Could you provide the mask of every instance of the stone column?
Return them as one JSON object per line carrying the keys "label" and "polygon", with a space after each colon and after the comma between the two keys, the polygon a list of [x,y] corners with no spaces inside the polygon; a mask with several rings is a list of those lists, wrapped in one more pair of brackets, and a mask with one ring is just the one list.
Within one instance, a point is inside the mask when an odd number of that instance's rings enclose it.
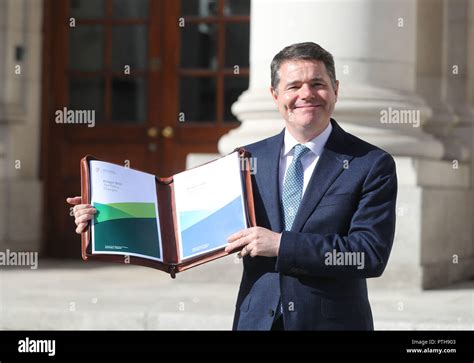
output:
{"label": "stone column", "polygon": [[42,192],[39,177],[40,134],[41,66],[42,32],[42,0],[0,0],[0,249],[31,251],[39,251],[41,234],[41,206]]}
{"label": "stone column", "polygon": [[[472,215],[472,207],[473,203],[472,186],[474,163],[472,156],[474,135],[474,114],[468,99],[468,79],[469,51],[474,49],[472,40],[469,42],[469,15],[472,19],[473,2],[468,0],[418,0],[417,65],[417,90],[425,99],[434,112],[424,126],[424,130],[433,135],[444,144],[444,159],[452,164],[448,174],[455,180],[464,180],[455,192],[460,209],[456,210],[452,205],[452,195],[447,206],[451,206],[451,211],[434,208],[443,211],[445,218],[458,218],[458,226],[455,231],[446,232],[445,241],[438,249],[449,248],[452,254],[451,259],[459,259],[458,264],[448,263],[444,255],[431,253],[422,257],[426,269],[434,270],[433,266],[445,259],[446,271],[440,275],[467,276],[472,273],[466,263],[472,263],[474,226],[468,229],[464,214]],[[470,175],[467,169],[470,165]],[[456,223],[452,219],[451,224]],[[471,16],[469,11],[471,5]]]}
{"label": "stone column", "polygon": [[474,47],[472,44],[474,44],[474,4],[471,0],[469,3],[468,15],[469,13],[468,20],[468,44],[472,45],[468,48],[468,98],[470,104],[473,109],[474,107]]}
{"label": "stone column", "polygon": [[[408,0],[397,1],[387,0],[337,1],[319,0],[289,1],[253,0],[251,12],[251,76],[249,90],[244,93],[232,109],[242,122],[242,126],[220,139],[219,149],[223,154],[244,141],[258,140],[261,136],[276,133],[284,126],[269,94],[270,72],[269,67],[272,57],[283,47],[292,43],[311,40],[318,43],[334,55],[336,64],[336,74],[341,83],[340,96],[334,115],[347,130],[397,155],[411,155],[438,158],[442,155],[442,146],[418,127],[432,112],[415,92],[416,3]],[[419,112],[419,123],[405,124],[381,123],[381,110],[388,112],[406,110]]]}
{"label": "stone column", "polygon": [[425,99],[433,111],[432,115],[424,126],[424,130],[437,137],[443,144],[446,149],[442,159],[468,161],[472,152],[472,134],[474,118],[472,107],[469,103],[467,82],[468,70],[468,53],[469,49],[468,32],[469,0],[448,1],[444,0],[418,0],[417,69],[417,90]]}
{"label": "stone column", "polygon": [[[382,277],[373,283],[422,287],[430,287],[472,276],[472,253],[465,249],[472,241],[472,232],[467,219],[472,216],[472,198],[469,193],[469,165],[459,164],[453,173],[452,163],[440,161],[444,154],[443,144],[421,128],[432,114],[432,110],[416,91],[417,56],[417,2],[409,0],[369,0],[353,1],[307,0],[253,0],[251,12],[251,70],[250,85],[233,106],[233,111],[243,124],[220,139],[219,148],[221,154],[277,133],[284,127],[284,123],[276,109],[269,92],[271,59],[283,47],[295,42],[314,41],[330,51],[335,57],[337,77],[340,81],[340,95],[334,115],[345,130],[390,152],[396,159],[399,181],[397,233],[389,266]],[[463,254],[462,267],[451,262],[456,250]],[[448,273],[442,274],[443,269],[449,269]]]}

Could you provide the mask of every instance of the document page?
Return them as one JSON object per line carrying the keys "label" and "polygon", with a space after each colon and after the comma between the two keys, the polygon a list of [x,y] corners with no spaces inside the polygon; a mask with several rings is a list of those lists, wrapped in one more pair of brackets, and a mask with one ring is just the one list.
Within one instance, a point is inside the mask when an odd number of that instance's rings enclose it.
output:
{"label": "document page", "polygon": [[183,260],[219,249],[227,245],[227,238],[232,234],[247,227],[247,214],[245,206],[241,168],[241,160],[236,152],[207,164],[175,175],[174,182],[175,203],[178,225],[178,238],[180,246],[180,258]]}
{"label": "document page", "polygon": [[98,210],[92,223],[92,253],[103,254],[116,254],[142,257],[159,261],[163,261],[155,177],[154,175],[138,171],[110,163],[92,160],[90,166],[91,204]]}

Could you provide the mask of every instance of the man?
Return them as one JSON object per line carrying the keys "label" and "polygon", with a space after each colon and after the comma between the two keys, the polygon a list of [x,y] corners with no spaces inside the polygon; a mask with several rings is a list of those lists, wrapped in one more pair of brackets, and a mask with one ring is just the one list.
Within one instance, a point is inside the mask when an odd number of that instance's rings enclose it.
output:
{"label": "man", "polygon": [[[271,94],[286,124],[285,128],[280,134],[245,147],[259,163],[253,181],[257,227],[247,229],[230,236],[227,252],[242,247],[244,269],[237,301],[233,328],[239,330],[373,330],[372,316],[367,294],[366,278],[380,276],[386,266],[394,237],[397,182],[394,161],[389,154],[345,132],[331,117],[337,99],[339,83],[336,79],[332,55],[315,43],[298,43],[285,48],[274,57],[271,66]],[[96,210],[89,205],[79,205],[80,197],[68,198],[68,203],[75,204],[76,232],[82,233]]]}
{"label": "man", "polygon": [[380,276],[387,264],[394,236],[397,181],[394,160],[389,154],[345,132],[331,117],[337,99],[339,83],[336,79],[333,56],[314,42],[289,45],[276,55],[271,64],[271,94],[287,126],[280,134],[245,147],[259,163],[253,182],[256,213],[258,227],[243,230],[230,237],[227,251],[244,246],[242,250],[244,269],[237,302],[233,329],[240,330],[373,330],[373,321],[367,293],[366,278]]}

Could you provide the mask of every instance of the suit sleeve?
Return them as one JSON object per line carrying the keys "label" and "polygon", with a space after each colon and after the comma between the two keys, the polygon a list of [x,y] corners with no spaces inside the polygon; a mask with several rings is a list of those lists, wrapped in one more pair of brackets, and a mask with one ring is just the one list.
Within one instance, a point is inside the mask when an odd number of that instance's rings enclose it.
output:
{"label": "suit sleeve", "polygon": [[[397,180],[394,160],[389,154],[383,153],[373,164],[363,183],[362,194],[350,225],[347,235],[333,234],[302,233],[287,231],[282,233],[276,267],[277,271],[290,275],[340,277],[344,276],[358,278],[378,277],[382,274],[387,264],[393,241],[395,228],[395,211],[397,191]],[[363,268],[354,264],[331,264],[327,262],[328,256],[333,256],[338,252],[363,254]]]}

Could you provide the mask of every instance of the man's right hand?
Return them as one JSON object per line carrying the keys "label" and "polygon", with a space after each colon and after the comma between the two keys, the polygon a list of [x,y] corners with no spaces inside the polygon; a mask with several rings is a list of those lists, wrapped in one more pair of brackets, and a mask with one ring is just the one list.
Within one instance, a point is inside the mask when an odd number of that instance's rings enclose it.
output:
{"label": "man's right hand", "polygon": [[97,211],[92,205],[88,204],[80,204],[82,200],[80,196],[70,197],[66,199],[67,203],[74,206],[73,210],[74,212],[75,222],[77,226],[76,230],[75,230],[77,234],[81,234],[86,229],[88,225],[88,221],[93,218]]}

